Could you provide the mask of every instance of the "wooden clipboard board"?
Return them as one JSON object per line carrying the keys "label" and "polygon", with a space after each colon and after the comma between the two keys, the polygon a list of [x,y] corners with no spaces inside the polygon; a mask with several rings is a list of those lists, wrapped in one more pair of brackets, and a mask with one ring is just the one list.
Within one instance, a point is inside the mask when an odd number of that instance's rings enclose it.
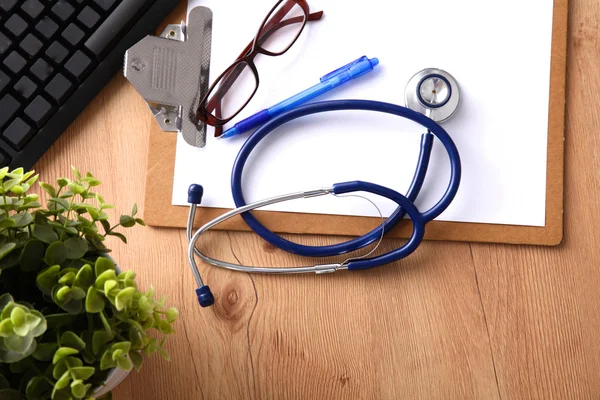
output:
{"label": "wooden clipboard board", "polygon": [[[568,21],[568,0],[555,0],[553,24],[547,164],[546,207],[546,227],[536,227],[435,221],[427,225],[425,238],[429,240],[441,240],[540,245],[559,245],[563,237],[563,187],[564,165],[565,101]],[[184,228],[187,223],[189,208],[171,205],[171,191],[164,188],[171,188],[173,183],[177,133],[164,133],[154,121],[150,133],[145,196],[144,219],[151,226]],[[381,223],[379,218],[259,211],[255,213],[266,226],[278,233],[315,234],[359,236]],[[200,226],[227,211],[223,209],[203,208],[197,215],[195,226]],[[250,230],[239,216],[220,225],[214,229],[245,231]],[[185,20],[187,1],[181,1],[180,5],[165,21],[159,32],[169,23]],[[387,237],[408,238],[413,228],[408,221],[389,233]]]}

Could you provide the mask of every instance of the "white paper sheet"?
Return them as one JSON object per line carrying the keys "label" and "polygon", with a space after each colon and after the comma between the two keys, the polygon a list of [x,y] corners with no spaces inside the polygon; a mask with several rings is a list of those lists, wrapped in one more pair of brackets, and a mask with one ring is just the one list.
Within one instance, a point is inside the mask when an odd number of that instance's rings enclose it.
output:
{"label": "white paper sheet", "polygon": [[[352,98],[377,100],[403,104],[404,87],[413,74],[428,66],[442,68],[454,75],[461,85],[463,101],[459,113],[444,126],[456,142],[462,158],[463,176],[459,194],[439,220],[539,226],[545,226],[545,189],[553,0],[512,0],[496,1],[466,0],[388,1],[310,0],[311,11],[324,10],[325,16],[322,21],[309,23],[296,45],[282,57],[258,56],[256,60],[261,79],[258,93],[236,121],[316,84],[321,76],[363,55],[379,58],[381,63],[376,70],[323,96],[320,100]],[[244,173],[244,188],[247,200],[252,201],[284,193],[321,187],[351,180],[371,181],[405,193],[412,178],[417,159],[422,128],[399,118],[364,112],[342,112],[297,120],[274,132],[257,147]],[[216,140],[210,131],[206,148],[197,150],[178,138],[173,197],[173,205],[186,205],[188,184],[199,183],[205,187],[204,207],[234,207],[230,189],[230,176],[232,164],[247,135],[230,140]],[[211,80],[236,58],[255,33],[275,0],[190,0],[190,7],[201,5],[211,8],[214,14]],[[330,196],[272,206],[272,210],[348,215],[378,215],[372,206],[358,199],[340,201]],[[424,211],[437,202],[446,187],[449,176],[448,159],[441,145],[436,142],[427,180],[416,205]],[[387,216],[394,210],[395,204],[373,197]]]}

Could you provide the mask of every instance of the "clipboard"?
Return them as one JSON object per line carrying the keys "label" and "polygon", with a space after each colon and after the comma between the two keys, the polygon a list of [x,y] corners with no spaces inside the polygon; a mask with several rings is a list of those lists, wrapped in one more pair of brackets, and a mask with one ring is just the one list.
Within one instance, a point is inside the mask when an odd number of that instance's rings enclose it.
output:
{"label": "clipboard", "polygon": [[[567,44],[568,26],[568,0],[555,0],[553,21],[548,140],[547,149],[546,200],[546,225],[542,227],[435,221],[427,225],[425,239],[435,240],[556,246],[563,240],[564,146]],[[189,208],[171,205],[171,193],[164,188],[171,188],[173,183],[177,133],[164,133],[154,120],[150,130],[145,196],[144,219],[150,226],[182,228],[186,227]],[[278,233],[335,235],[342,236],[359,236],[380,224],[381,220],[377,218],[265,211],[255,211],[255,215],[268,227]],[[229,210],[214,208],[200,208],[193,226],[198,227]],[[213,228],[222,230],[251,231],[239,216]],[[162,31],[166,24],[185,20],[187,1],[182,2],[165,21],[158,31]],[[413,227],[408,220],[385,236],[393,238],[409,238]]]}

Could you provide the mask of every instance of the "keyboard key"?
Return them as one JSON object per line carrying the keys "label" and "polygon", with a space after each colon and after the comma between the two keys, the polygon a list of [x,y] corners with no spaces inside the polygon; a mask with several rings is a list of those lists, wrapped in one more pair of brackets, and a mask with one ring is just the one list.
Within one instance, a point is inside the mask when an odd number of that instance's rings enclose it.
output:
{"label": "keyboard key", "polygon": [[9,11],[16,5],[17,1],[18,0],[0,0],[0,9],[7,12]]}
{"label": "keyboard key", "polygon": [[74,47],[82,40],[84,36],[84,32],[80,29],[73,23],[72,23],[62,32],[62,37]]}
{"label": "keyboard key", "polygon": [[36,28],[38,32],[42,34],[45,38],[49,39],[56,33],[58,29],[58,25],[49,17],[45,16],[37,23]]}
{"label": "keyboard key", "polygon": [[47,80],[51,76],[54,71],[53,67],[46,62],[42,59],[39,59],[31,68],[30,70],[39,80],[43,82]]}
{"label": "keyboard key", "polygon": [[30,18],[35,19],[41,14],[44,9],[44,5],[37,0],[27,0],[22,4],[21,8]]}
{"label": "keyboard key", "polygon": [[58,42],[53,42],[50,46],[45,53],[51,60],[60,65],[65,60],[69,53],[67,49]]}
{"label": "keyboard key", "polygon": [[94,3],[99,6],[102,10],[107,11],[109,11],[112,6],[118,1],[116,0],[94,0]]}
{"label": "keyboard key", "polygon": [[52,9],[52,13],[58,17],[58,18],[64,22],[68,20],[70,16],[74,13],[75,10],[72,5],[71,5],[65,0],[58,0],[58,2],[56,3]]}
{"label": "keyboard key", "polygon": [[68,98],[68,96],[74,87],[73,83],[71,82],[59,72],[48,84],[44,90],[55,100],[62,105],[64,101]]}
{"label": "keyboard key", "polygon": [[50,103],[43,98],[42,96],[38,95],[24,110],[26,116],[30,118],[38,128],[42,126],[47,120],[49,118],[52,111],[52,107]]}
{"label": "keyboard key", "polygon": [[93,9],[88,6],[86,6],[77,17],[78,21],[82,23],[86,27],[91,30],[97,24],[100,19],[100,15],[93,10]]}
{"label": "keyboard key", "polygon": [[4,61],[4,65],[11,71],[15,74],[18,74],[25,66],[27,61],[20,55],[15,50],[8,55]]}
{"label": "keyboard key", "polygon": [[7,52],[10,47],[12,43],[12,41],[2,33],[0,31],[0,56]]}
{"label": "keyboard key", "polygon": [[33,57],[40,51],[43,45],[41,41],[37,39],[34,35],[30,33],[21,41],[20,46],[26,53]]}
{"label": "keyboard key", "polygon": [[13,35],[18,38],[23,34],[27,27],[27,23],[17,14],[13,14],[8,20],[5,24],[5,28]]}
{"label": "keyboard key", "polygon": [[30,79],[24,75],[17,83],[14,87],[14,89],[23,99],[27,100],[31,97],[37,88],[34,82]]}
{"label": "keyboard key", "polygon": [[0,129],[10,120],[11,120],[20,106],[20,103],[13,97],[9,94],[6,94],[0,101]]}
{"label": "keyboard key", "polygon": [[10,79],[4,72],[0,71],[0,93],[2,93],[6,87],[7,87],[10,82]]}
{"label": "keyboard key", "polygon": [[147,4],[147,0],[126,0],[119,4],[117,7],[101,25],[97,29],[91,37],[85,42],[85,46],[96,56],[101,57],[107,48],[119,37],[122,30],[126,28],[131,21],[131,15],[137,15],[145,4]]}
{"label": "keyboard key", "polygon": [[92,60],[79,50],[69,59],[65,65],[65,69],[73,75],[80,84],[83,81],[92,68]]}
{"label": "keyboard key", "polygon": [[12,158],[2,152],[0,152],[0,166],[5,167],[3,166],[8,166],[12,160]]}
{"label": "keyboard key", "polygon": [[35,133],[35,129],[30,126],[24,121],[18,117],[7,127],[3,133],[4,138],[17,150],[21,150],[31,139]]}

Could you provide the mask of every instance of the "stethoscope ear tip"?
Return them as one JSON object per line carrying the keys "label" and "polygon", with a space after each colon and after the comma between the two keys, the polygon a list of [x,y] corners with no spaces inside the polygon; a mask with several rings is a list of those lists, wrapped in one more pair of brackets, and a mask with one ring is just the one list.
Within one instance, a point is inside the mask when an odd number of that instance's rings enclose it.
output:
{"label": "stethoscope ear tip", "polygon": [[199,303],[203,308],[211,306],[214,304],[214,297],[209,287],[205,285],[197,289],[196,288],[196,293],[198,300]]}
{"label": "stethoscope ear tip", "polygon": [[202,186],[197,184],[191,184],[188,190],[188,203],[191,204],[201,204],[204,190]]}

